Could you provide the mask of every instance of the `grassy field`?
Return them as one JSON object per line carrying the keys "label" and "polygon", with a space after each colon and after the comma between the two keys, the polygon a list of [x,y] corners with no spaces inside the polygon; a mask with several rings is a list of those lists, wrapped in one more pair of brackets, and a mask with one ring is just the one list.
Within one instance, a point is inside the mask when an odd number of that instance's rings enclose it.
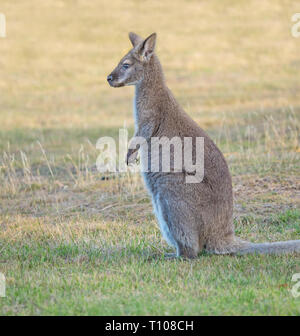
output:
{"label": "grassy field", "polygon": [[161,237],[147,193],[138,174],[117,174],[107,181],[94,167],[99,153],[95,145],[98,137],[110,135],[117,138],[119,128],[126,125],[133,134],[132,98],[133,88],[111,89],[106,82],[106,77],[131,45],[126,34],[132,30],[144,36],[154,31],[158,33],[157,51],[164,67],[168,84],[186,111],[212,136],[227,158],[233,178],[235,203],[234,215],[237,235],[254,242],[296,239],[300,236],[299,186],[300,68],[299,54],[300,40],[291,36],[291,16],[300,10],[298,1],[267,0],[185,1],[143,1],[25,0],[16,2],[1,0],[0,11],[6,15],[7,37],[0,40],[0,271],[6,278],[6,298],[0,298],[0,315],[68,315],[72,314],[99,315],[156,315],[230,315],[300,315],[300,299],[291,295],[292,275],[300,272],[299,255],[279,256],[215,256],[204,254],[194,261],[166,260],[161,255],[170,249]]}

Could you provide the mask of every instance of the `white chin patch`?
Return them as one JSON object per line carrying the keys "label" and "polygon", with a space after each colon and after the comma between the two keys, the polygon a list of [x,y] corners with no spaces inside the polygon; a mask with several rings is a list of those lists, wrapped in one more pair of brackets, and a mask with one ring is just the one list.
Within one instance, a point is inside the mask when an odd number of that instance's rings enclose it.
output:
{"label": "white chin patch", "polygon": [[133,81],[135,82],[126,83],[125,85],[128,86],[135,85],[139,82],[137,81]]}

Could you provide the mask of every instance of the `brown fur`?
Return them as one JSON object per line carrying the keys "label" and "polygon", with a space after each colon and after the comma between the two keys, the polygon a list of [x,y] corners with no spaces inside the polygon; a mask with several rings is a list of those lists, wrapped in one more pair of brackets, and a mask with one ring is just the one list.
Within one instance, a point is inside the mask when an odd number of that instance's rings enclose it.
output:
{"label": "brown fur", "polygon": [[[232,253],[276,253],[300,251],[300,240],[295,241],[259,244],[253,244],[239,239],[234,235],[233,214],[233,200],[231,176],[225,158],[217,147],[209,137],[182,109],[166,85],[161,65],[154,52],[156,39],[156,34],[152,34],[145,40],[133,33],[129,33],[129,37],[134,48],[123,57],[118,65],[108,78],[110,85],[116,87],[127,85],[135,85],[135,121],[136,125],[135,136],[145,137],[149,145],[152,137],[160,138],[164,136],[170,139],[174,137],[204,137],[204,177],[201,183],[185,183],[186,171],[168,173],[160,172],[147,172],[143,173],[146,186],[152,198],[154,208],[164,236],[170,245],[176,248],[176,255],[191,258],[195,257],[204,249],[210,252],[221,254]],[[135,153],[137,149],[128,151],[127,161]]]}

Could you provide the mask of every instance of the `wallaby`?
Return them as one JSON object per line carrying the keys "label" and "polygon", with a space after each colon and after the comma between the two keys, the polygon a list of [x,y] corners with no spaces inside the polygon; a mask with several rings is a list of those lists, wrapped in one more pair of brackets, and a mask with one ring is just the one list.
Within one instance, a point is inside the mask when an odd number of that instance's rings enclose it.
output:
{"label": "wallaby", "polygon": [[[107,79],[111,87],[121,87],[127,85],[135,85],[134,111],[135,123],[135,137],[144,137],[149,144],[152,137],[166,137],[170,139],[174,137],[181,137],[204,138],[204,175],[202,181],[198,183],[186,183],[185,178],[188,173],[184,169],[180,172],[144,172],[143,176],[147,189],[152,197],[153,207],[163,235],[167,242],[176,249],[175,257],[195,258],[203,250],[218,254],[277,253],[300,252],[300,240],[257,244],[244,241],[236,237],[234,233],[233,214],[233,197],[231,176],[225,158],[211,139],[182,109],[166,85],[161,65],[155,53],[156,33],[151,34],[148,38],[144,39],[134,33],[129,33],[129,38],[133,47],[122,59]],[[137,153],[138,148],[128,150],[127,161]]]}

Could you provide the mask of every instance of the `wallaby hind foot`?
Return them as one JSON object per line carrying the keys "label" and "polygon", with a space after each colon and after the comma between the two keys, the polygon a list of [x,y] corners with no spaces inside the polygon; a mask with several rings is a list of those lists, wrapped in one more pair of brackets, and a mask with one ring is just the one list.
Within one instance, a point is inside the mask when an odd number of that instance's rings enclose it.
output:
{"label": "wallaby hind foot", "polygon": [[174,259],[178,258],[177,254],[175,253],[166,253],[162,256],[164,256],[164,259]]}

